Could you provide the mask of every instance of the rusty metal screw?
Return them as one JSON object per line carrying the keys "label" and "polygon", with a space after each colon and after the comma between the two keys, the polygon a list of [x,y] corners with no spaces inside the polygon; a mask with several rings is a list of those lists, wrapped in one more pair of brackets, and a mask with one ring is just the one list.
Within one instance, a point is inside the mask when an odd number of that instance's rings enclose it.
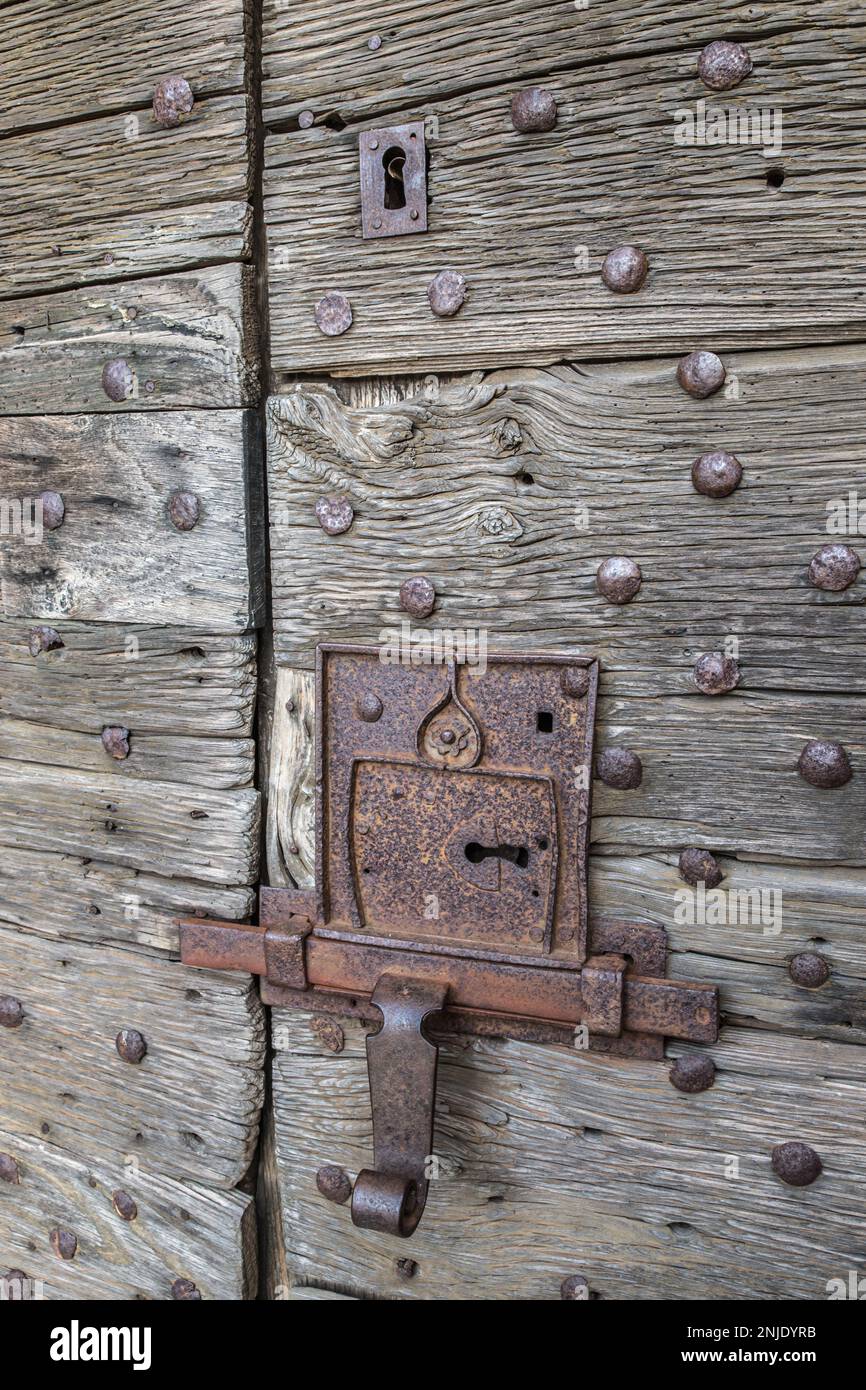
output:
{"label": "rusty metal screw", "polygon": [[550,91],[537,87],[530,87],[515,93],[511,99],[511,118],[514,129],[522,133],[536,133],[549,131],[555,127],[557,118],[557,108],[555,99]]}
{"label": "rusty metal screw", "polygon": [[669,1072],[669,1081],[675,1088],[684,1093],[699,1093],[711,1088],[715,1078],[715,1067],[711,1058],[702,1054],[690,1054],[676,1059]]}
{"label": "rusty metal screw", "polygon": [[615,605],[623,605],[631,601],[640,589],[642,578],[640,567],[628,557],[617,556],[608,558],[599,566],[596,577],[596,584],[599,593]]}
{"label": "rusty metal screw", "polygon": [[432,612],[435,605],[436,591],[431,581],[424,576],[414,576],[402,582],[399,593],[400,605],[402,609],[413,617],[420,619],[427,618]]}
{"label": "rusty metal screw", "polygon": [[812,785],[821,788],[837,788],[846,784],[851,778],[853,774],[847,751],[841,743],[828,740],[810,740],[803,748],[798,761],[798,770],[803,778]]}
{"label": "rusty metal screw", "polygon": [[338,1204],[344,1204],[350,1197],[352,1193],[352,1183],[348,1176],[343,1169],[332,1165],[325,1165],[318,1170],[316,1177],[316,1183],[319,1193],[329,1200]]}
{"label": "rusty metal screw", "polygon": [[50,530],[56,530],[62,525],[65,515],[65,505],[61,494],[55,491],[45,491],[40,496],[42,507],[42,523],[44,528]]}
{"label": "rusty metal screw", "polygon": [[13,1185],[20,1185],[20,1175],[18,1165],[16,1161],[10,1154],[4,1153],[0,1153],[0,1180]]}
{"label": "rusty metal screw", "polygon": [[357,715],[363,722],[374,723],[380,719],[383,712],[383,705],[381,700],[372,692],[367,691],[361,695],[357,703]]}
{"label": "rusty metal screw", "polygon": [[188,1279],[182,1278],[178,1278],[171,1284],[171,1296],[173,1300],[180,1301],[202,1301],[202,1296],[195,1283]]}
{"label": "rusty metal screw", "polygon": [[328,1017],[317,1017],[311,1023],[311,1030],[323,1045],[331,1052],[338,1054],[343,1050],[345,1043],[345,1036],[342,1028],[336,1020]]}
{"label": "rusty metal screw", "polygon": [[164,128],[172,128],[180,124],[182,117],[187,115],[193,110],[194,98],[190,84],[181,75],[171,75],[156,85],[153,100],[153,115],[157,123]]}
{"label": "rusty metal screw", "polygon": [[722,880],[724,876],[715,858],[709,851],[695,847],[688,847],[681,852],[678,865],[680,876],[687,882],[694,885],[701,881],[709,888],[716,887]]}
{"label": "rusty metal screw", "polygon": [[700,692],[707,695],[718,695],[729,692],[736,687],[740,679],[740,669],[736,661],[720,652],[702,654],[695,664],[693,675],[695,684]]}
{"label": "rusty metal screw", "polygon": [[731,494],[740,484],[743,472],[742,465],[734,454],[721,450],[703,454],[694,460],[691,473],[693,487],[698,493],[716,499],[723,498]]}
{"label": "rusty metal screw", "polygon": [[46,626],[38,626],[29,630],[28,644],[30,655],[35,657],[44,652],[63,648],[65,644],[56,629]]}
{"label": "rusty metal screw", "polygon": [[774,1173],[785,1183],[792,1186],[806,1186],[815,1181],[822,1172],[822,1162],[816,1151],[804,1143],[796,1141],[790,1141],[774,1147],[772,1151],[771,1162]]}
{"label": "rusty metal screw", "polygon": [[642,781],[642,762],[638,755],[630,750],[615,747],[603,750],[597,761],[596,770],[598,778],[607,786],[620,790],[634,789],[640,786]]}
{"label": "rusty metal screw", "polygon": [[137,1217],[138,1211],[137,1205],[133,1198],[126,1192],[122,1190],[117,1190],[112,1195],[112,1203],[118,1216],[125,1221],[132,1221]]}
{"label": "rusty metal screw", "polygon": [[331,536],[336,536],[344,533],[349,530],[353,523],[355,516],[353,508],[346,496],[330,495],[318,499],[315,506],[315,512],[319,525],[325,533]]}
{"label": "rusty metal screw", "polygon": [[590,1292],[588,1283],[584,1276],[577,1274],[569,1276],[563,1280],[560,1286],[560,1298],[564,1301],[588,1301],[590,1297]]}
{"label": "rusty metal screw", "polygon": [[402,1257],[395,1260],[395,1266],[398,1276],[406,1280],[411,1279],[418,1273],[418,1265],[416,1261],[410,1258]]}
{"label": "rusty metal screw", "polygon": [[573,698],[580,698],[588,693],[590,682],[590,673],[586,668],[574,667],[565,667],[562,672],[560,680],[563,693],[567,696]]}
{"label": "rusty metal screw", "polygon": [[52,1230],[49,1237],[52,1248],[57,1256],[64,1260],[70,1260],[75,1257],[78,1247],[77,1237],[74,1233],[66,1229],[57,1227]]}
{"label": "rusty metal screw", "polygon": [[185,491],[177,491],[171,495],[168,505],[168,515],[175,528],[180,531],[189,531],[195,527],[200,517],[200,507],[198,499],[195,494]]}
{"label": "rusty metal screw", "polygon": [[644,285],[649,268],[649,262],[642,249],[631,245],[624,245],[613,249],[607,255],[602,265],[601,276],[604,283],[611,291],[618,293],[634,293]]}
{"label": "rusty metal screw", "polygon": [[18,999],[11,996],[0,996],[0,1026],[12,1029],[20,1027],[24,1020],[24,1012],[22,1004]]}
{"label": "rusty metal screw", "polygon": [[112,359],[104,365],[102,373],[102,388],[106,396],[114,402],[122,402],[129,398],[133,393],[135,382],[135,374],[125,359]]}
{"label": "rusty metal screw", "polygon": [[316,304],[314,313],[316,323],[322,333],[328,336],[340,336],[352,326],[353,315],[349,299],[342,292],[332,291],[323,296]]}
{"label": "rusty metal screw", "polygon": [[698,62],[698,72],[705,86],[715,91],[727,90],[736,86],[751,73],[753,65],[749,52],[745,47],[738,43],[723,40],[716,40],[707,45],[700,55]]}
{"label": "rusty metal screw", "polygon": [[463,305],[466,295],[466,281],[463,275],[452,269],[445,269],[437,274],[429,285],[427,291],[428,300],[432,311],[437,317],[450,317],[455,315]]}
{"label": "rusty metal screw", "polygon": [[298,118],[298,124],[300,129],[308,129],[312,127],[315,121],[315,116],[313,111],[306,109],[300,112]]}
{"label": "rusty metal screw", "polygon": [[130,750],[129,743],[129,730],[121,726],[107,726],[102,729],[101,740],[105,750],[114,760],[125,760],[129,755]]}
{"label": "rusty metal screw", "polygon": [[839,543],[832,543],[821,547],[812,558],[808,571],[808,578],[812,585],[825,591],[841,591],[847,589],[856,580],[861,568],[860,555],[850,547]]}
{"label": "rusty metal screw", "polygon": [[706,398],[719,390],[724,383],[726,376],[725,368],[721,360],[715,353],[699,349],[680,360],[677,370],[677,379],[684,391],[697,398]]}
{"label": "rusty metal screw", "polygon": [[123,1060],[131,1064],[139,1064],[147,1053],[147,1044],[145,1038],[139,1031],[132,1029],[122,1029],[117,1035],[115,1041],[117,1052]]}
{"label": "rusty metal screw", "polygon": [[790,961],[788,967],[790,977],[793,983],[799,986],[810,989],[817,989],[827,982],[830,976],[830,968],[826,960],[820,955],[814,952],[804,952],[793,957]]}

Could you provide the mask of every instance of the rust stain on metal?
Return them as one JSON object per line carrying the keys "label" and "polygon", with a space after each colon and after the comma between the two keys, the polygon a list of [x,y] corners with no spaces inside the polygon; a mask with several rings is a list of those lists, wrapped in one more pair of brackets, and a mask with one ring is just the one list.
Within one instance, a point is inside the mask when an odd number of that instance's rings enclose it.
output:
{"label": "rust stain on metal", "polygon": [[814,1182],[821,1174],[823,1170],[822,1162],[817,1152],[807,1144],[797,1141],[790,1141],[774,1147],[772,1151],[771,1162],[774,1173],[786,1184],[792,1186],[807,1186]]}
{"label": "rust stain on metal", "polygon": [[405,1258],[398,1258],[395,1262],[395,1268],[397,1273],[400,1278],[407,1280],[414,1278],[418,1272],[419,1268],[417,1262],[412,1259],[403,1257]]}
{"label": "rust stain on metal", "polygon": [[813,786],[826,789],[838,788],[849,782],[853,774],[847,751],[841,743],[829,740],[810,740],[803,748],[798,761],[798,770],[801,776]]}
{"label": "rust stain on metal", "polygon": [[197,524],[200,518],[200,504],[196,495],[188,491],[176,491],[171,495],[168,505],[168,512],[171,522],[177,530],[184,532],[192,530]]}
{"label": "rust stain on metal", "polygon": [[744,46],[738,43],[724,40],[715,40],[707,45],[700,54],[698,62],[698,73],[705,86],[714,91],[728,90],[738,85],[751,73],[753,65],[750,54]]}
{"label": "rust stain on metal", "polygon": [[38,626],[30,629],[28,637],[28,648],[31,656],[35,657],[44,652],[62,649],[65,645],[59,633],[55,628],[47,626]]}
{"label": "rust stain on metal", "polygon": [[681,852],[679,859],[679,873],[684,880],[692,885],[702,882],[709,888],[714,888],[722,881],[724,876],[714,856],[707,850],[695,847],[688,847]]}
{"label": "rust stain on metal", "polygon": [[710,1057],[702,1054],[689,1054],[676,1059],[669,1072],[670,1083],[678,1090],[684,1093],[700,1093],[710,1088],[714,1083],[716,1072],[714,1063]]}
{"label": "rust stain on metal", "polygon": [[115,760],[124,760],[129,756],[130,750],[129,738],[130,734],[127,728],[120,726],[107,726],[102,729],[101,740],[104,749]]}
{"label": "rust stain on metal", "polygon": [[638,564],[626,556],[615,556],[607,559],[599,566],[596,576],[597,591],[610,602],[619,605],[624,605],[633,599],[641,587],[642,573]]}
{"label": "rust stain on metal", "polygon": [[857,578],[861,568],[861,560],[859,554],[846,544],[832,543],[821,547],[812,558],[808,571],[808,577],[811,584],[820,589],[833,592],[843,591],[851,586]]}
{"label": "rust stain on metal", "polygon": [[740,485],[743,473],[742,465],[735,455],[723,450],[719,450],[702,454],[693,462],[691,475],[693,487],[698,493],[716,499],[727,497]]}
{"label": "rust stain on metal", "polygon": [[714,696],[730,692],[739,684],[741,673],[738,664],[733,658],[725,656],[721,651],[701,655],[695,664],[693,675],[695,685],[701,693]]}
{"label": "rust stain on metal", "polygon": [[557,118],[557,106],[554,96],[549,90],[538,87],[529,87],[513,94],[510,106],[512,124],[515,130],[521,133],[542,133],[550,131],[555,127]]}
{"label": "rust stain on metal", "polygon": [[825,958],[814,952],[804,952],[795,956],[790,960],[788,968],[791,980],[797,985],[805,988],[816,989],[826,983],[830,976],[830,967]]}
{"label": "rust stain on metal", "polygon": [[615,248],[608,253],[602,265],[601,277],[607,288],[616,293],[633,293],[641,289],[646,279],[649,269],[649,261],[641,248],[630,245],[624,245]]}
{"label": "rust stain on metal", "polygon": [[677,379],[682,388],[689,394],[696,398],[705,398],[717,392],[724,384],[726,377],[726,372],[723,362],[715,353],[705,350],[698,350],[686,356],[679,362],[677,370]]}
{"label": "rust stain on metal", "polygon": [[316,1175],[316,1185],[320,1194],[328,1200],[340,1204],[345,1204],[352,1195],[352,1182],[343,1169],[332,1164],[320,1167]]}
{"label": "rust stain on metal", "polygon": [[372,691],[365,691],[358,697],[357,708],[358,717],[368,723],[375,723],[381,718],[384,708],[381,700]]}
{"label": "rust stain on metal", "polygon": [[147,1044],[143,1035],[137,1030],[124,1028],[118,1033],[115,1040],[116,1050],[121,1058],[129,1064],[140,1064],[147,1052]]}
{"label": "rust stain on metal", "polygon": [[181,75],[174,74],[157,83],[153,98],[153,115],[157,123],[164,128],[172,128],[178,126],[183,118],[191,113],[194,105],[194,97],[189,82]]}
{"label": "rust stain on metal", "polygon": [[343,1051],[345,1040],[343,1029],[335,1020],[323,1016],[319,1016],[311,1021],[311,1030],[323,1045],[330,1051],[337,1054]]}
{"label": "rust stain on metal", "polygon": [[22,1004],[17,998],[10,996],[0,996],[0,1026],[12,1029],[18,1028],[22,1025],[25,1016]]}
{"label": "rust stain on metal", "polygon": [[352,526],[355,516],[354,510],[347,497],[340,495],[328,495],[318,499],[315,506],[315,512],[318,523],[323,531],[330,536],[336,536],[347,532]]}

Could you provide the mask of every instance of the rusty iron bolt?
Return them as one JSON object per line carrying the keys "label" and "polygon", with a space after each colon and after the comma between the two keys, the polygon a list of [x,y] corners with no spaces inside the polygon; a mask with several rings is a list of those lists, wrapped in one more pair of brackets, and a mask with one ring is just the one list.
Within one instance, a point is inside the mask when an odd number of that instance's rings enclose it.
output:
{"label": "rusty iron bolt", "polygon": [[580,698],[587,694],[590,684],[590,673],[586,668],[572,667],[565,667],[562,672],[560,680],[562,690],[565,695],[572,698]]}
{"label": "rusty iron bolt", "polygon": [[11,1030],[20,1027],[24,1020],[24,1011],[21,1003],[18,999],[11,996],[0,996],[0,1025]]}
{"label": "rusty iron bolt", "polygon": [[135,1219],[138,1214],[137,1204],[129,1194],[122,1190],[117,1190],[112,1195],[112,1204],[118,1216],[123,1220],[129,1222]]}
{"label": "rusty iron bolt", "polygon": [[355,517],[354,509],[346,497],[337,495],[320,497],[315,504],[315,512],[317,520],[322,530],[330,536],[336,536],[347,532],[352,525]]}
{"label": "rusty iron bolt", "polygon": [[563,1280],[560,1286],[560,1298],[564,1301],[588,1301],[590,1297],[590,1292],[588,1283],[584,1276],[577,1274],[569,1276]]}
{"label": "rusty iron bolt", "polygon": [[171,495],[168,505],[168,511],[169,519],[176,529],[183,532],[193,530],[200,518],[200,504],[195,494],[185,491],[177,491]]}
{"label": "rusty iron bolt", "polygon": [[607,255],[602,265],[601,276],[604,283],[611,291],[618,293],[634,293],[644,285],[649,269],[649,262],[643,250],[633,245],[624,245],[611,250]]}
{"label": "rusty iron bolt", "polygon": [[613,747],[603,750],[597,761],[596,770],[598,778],[609,787],[620,790],[630,790],[641,786],[643,772],[641,758],[631,750]]}
{"label": "rusty iron bolt", "polygon": [[360,697],[357,703],[357,715],[363,722],[374,723],[380,719],[383,712],[383,702],[372,692],[364,692]]}
{"label": "rusty iron bolt", "polygon": [[121,726],[108,726],[103,728],[101,736],[102,745],[107,753],[114,759],[119,761],[127,758],[130,752],[129,739],[129,730]]}
{"label": "rusty iron bolt", "polygon": [[609,601],[617,605],[623,605],[631,601],[640,589],[642,578],[640,567],[630,558],[621,556],[607,558],[599,567],[596,576],[596,585],[599,593]]}
{"label": "rusty iron bolt", "polygon": [[125,401],[132,396],[135,384],[135,374],[126,360],[117,358],[106,362],[103,368],[101,381],[103,390],[108,399],[117,403]]}
{"label": "rusty iron bolt", "polygon": [[677,368],[677,379],[682,388],[689,394],[700,399],[708,397],[718,391],[725,382],[726,374],[724,365],[719,357],[711,351],[698,350],[681,359]]}
{"label": "rusty iron bolt", "polygon": [[299,113],[298,120],[299,129],[308,129],[312,127],[315,121],[315,116],[313,111],[306,109]]}
{"label": "rusty iron bolt", "polygon": [[352,1182],[343,1169],[337,1166],[325,1165],[319,1169],[316,1175],[316,1185],[320,1194],[328,1200],[341,1205],[348,1201],[352,1193]]}
{"label": "rusty iron bolt", "polygon": [[132,1064],[140,1064],[147,1052],[147,1044],[145,1038],[139,1031],[132,1029],[122,1029],[116,1036],[115,1043],[118,1054],[126,1062]]}
{"label": "rusty iron bolt", "polygon": [[698,62],[698,72],[703,83],[713,91],[724,91],[735,87],[751,73],[753,65],[748,50],[739,43],[722,40],[716,40],[707,45],[701,53]]}
{"label": "rusty iron bolt", "polygon": [[401,608],[411,616],[420,619],[426,618],[432,613],[436,599],[436,591],[431,581],[424,576],[413,576],[402,583],[400,587],[399,598]]}
{"label": "rusty iron bolt", "polygon": [[739,682],[741,674],[738,664],[733,658],[727,657],[722,652],[714,652],[701,655],[695,664],[693,675],[695,685],[701,693],[714,696],[726,693],[734,689]]}
{"label": "rusty iron bolt", "polygon": [[850,547],[839,543],[832,543],[821,547],[812,558],[808,571],[808,577],[811,584],[820,589],[828,591],[842,591],[851,586],[857,578],[861,568],[861,560],[859,554]]}
{"label": "rusty iron bolt", "polygon": [[52,1230],[49,1237],[51,1246],[57,1256],[64,1260],[70,1260],[74,1258],[78,1249],[78,1243],[76,1235],[67,1229],[57,1227]]}
{"label": "rusty iron bolt", "polygon": [[726,497],[736,490],[742,479],[743,470],[740,462],[734,455],[726,451],[721,450],[702,454],[694,460],[691,474],[693,487],[699,494],[717,499]]}
{"label": "rusty iron bolt", "polygon": [[179,75],[172,75],[158,83],[155,89],[153,100],[153,115],[157,123],[164,128],[171,128],[179,125],[183,117],[189,115],[194,105],[194,98],[192,90],[186,79]]}
{"label": "rusty iron bolt", "polygon": [[837,788],[846,784],[851,778],[853,774],[847,751],[841,743],[828,740],[810,740],[804,747],[798,760],[798,770],[803,778],[812,785],[821,788]]}
{"label": "rusty iron bolt", "polygon": [[13,1185],[20,1185],[20,1174],[18,1165],[16,1161],[10,1154],[4,1153],[0,1153],[0,1180]]}
{"label": "rusty iron bolt", "polygon": [[695,847],[688,847],[681,852],[678,866],[680,875],[685,881],[694,886],[699,882],[703,882],[707,888],[714,888],[722,881],[724,876],[715,858],[709,851]]}
{"label": "rusty iron bolt", "polygon": [[178,1278],[171,1284],[171,1296],[173,1300],[180,1301],[202,1301],[202,1295],[193,1281],[183,1278]]}
{"label": "rusty iron bolt", "polygon": [[799,986],[810,989],[817,989],[826,983],[830,976],[830,968],[825,958],[814,952],[804,952],[793,957],[789,962],[788,968],[790,977],[793,983]]}
{"label": "rusty iron bolt", "polygon": [[[336,1020],[326,1017],[317,1017],[311,1023],[311,1030],[323,1045],[330,1051],[336,1054],[342,1052],[345,1044],[345,1036],[342,1028]],[[294,851],[297,852],[297,847],[293,846]]]}
{"label": "rusty iron bolt", "polygon": [[551,92],[539,87],[529,87],[514,94],[511,99],[511,118],[514,129],[521,133],[537,133],[550,131],[556,126],[557,110],[556,102]]}
{"label": "rusty iron bolt", "polygon": [[345,294],[333,290],[321,298],[315,306],[315,321],[321,332],[328,336],[340,336],[351,327],[353,320],[351,305]]}
{"label": "rusty iron bolt", "polygon": [[374,34],[368,39],[367,44],[368,49],[372,51],[378,51],[382,45],[382,37],[378,34]]}
{"label": "rusty iron bolt", "polygon": [[427,291],[428,300],[432,311],[437,317],[451,317],[458,313],[466,298],[466,281],[463,275],[452,269],[445,269],[437,274],[429,285]]}
{"label": "rusty iron bolt", "polygon": [[65,515],[65,505],[61,494],[55,491],[44,491],[39,498],[42,509],[42,524],[45,529],[52,530],[58,529],[63,523]]}
{"label": "rusty iron bolt", "polygon": [[700,1093],[710,1088],[714,1083],[716,1071],[712,1058],[701,1054],[690,1054],[676,1059],[669,1072],[669,1082],[679,1091],[685,1093]]}
{"label": "rusty iron bolt", "polygon": [[399,1277],[408,1280],[414,1278],[418,1271],[418,1265],[416,1261],[410,1258],[404,1257],[396,1259],[395,1263],[396,1271]]}
{"label": "rusty iron bolt", "polygon": [[30,655],[35,657],[43,652],[61,649],[65,644],[56,629],[46,626],[38,626],[29,630],[28,643]]}
{"label": "rusty iron bolt", "polygon": [[807,1186],[816,1180],[822,1172],[822,1162],[816,1151],[804,1143],[796,1141],[784,1143],[773,1148],[771,1158],[772,1170],[785,1183],[792,1186]]}

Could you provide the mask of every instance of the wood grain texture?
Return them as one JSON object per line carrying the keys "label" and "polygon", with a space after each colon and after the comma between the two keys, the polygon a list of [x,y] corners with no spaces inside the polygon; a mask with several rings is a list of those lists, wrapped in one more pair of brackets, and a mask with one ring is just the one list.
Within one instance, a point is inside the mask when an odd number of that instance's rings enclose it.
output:
{"label": "wood grain texture", "polygon": [[[4,1029],[0,1042],[4,1077],[3,1128],[26,1138],[41,1135],[46,1148],[109,1161],[118,1171],[126,1159],[145,1181],[150,1172],[227,1188],[240,1182],[254,1154],[262,1097],[265,1036],[262,1010],[249,977],[198,971],[123,949],[38,937],[5,927],[0,930],[0,980],[3,992],[20,999],[26,1017],[19,1029]],[[114,1039],[122,1028],[137,1029],[146,1037],[147,1055],[135,1066],[120,1059]]]}
{"label": "wood grain texture", "polygon": [[[861,340],[864,314],[849,281],[852,258],[862,257],[864,123],[851,80],[865,71],[866,31],[853,25],[836,35],[818,24],[755,43],[756,71],[721,104],[776,113],[781,123],[781,148],[770,157],[755,144],[677,144],[678,116],[711,95],[695,75],[696,44],[684,55],[682,71],[674,56],[658,53],[591,63],[549,80],[559,111],[556,129],[531,137],[513,130],[508,107],[516,82],[503,72],[500,85],[416,104],[411,96],[386,113],[388,125],[425,117],[429,138],[429,231],[421,235],[363,241],[360,233],[358,137],[382,118],[269,135],[266,143],[265,202],[268,235],[272,354],[275,370],[363,373],[461,369],[520,363],[551,363],[565,358],[636,357],[647,354]],[[615,295],[600,280],[606,252],[624,243],[641,245],[650,260],[650,278],[637,294]],[[467,301],[454,319],[434,318],[427,301],[427,285],[446,266],[467,277]],[[325,337],[314,324],[314,304],[332,289],[349,295],[354,325],[341,337]],[[767,186],[767,170],[776,167],[786,176],[782,189]],[[359,44],[357,61],[367,67],[371,55]]]}
{"label": "wood grain texture", "polygon": [[[670,1087],[665,1064],[612,1058],[514,1042],[467,1040],[442,1047],[434,1149],[442,1160],[443,1177],[433,1184],[426,1214],[411,1243],[353,1228],[348,1210],[320,1197],[314,1177],[322,1163],[340,1164],[352,1177],[370,1161],[371,1131],[362,1028],[346,1020],[344,1052],[329,1053],[310,1028],[310,1015],[275,1012],[275,1106],[290,1268],[297,1284],[311,1283],[353,1296],[404,1299],[557,1300],[562,1279],[579,1272],[598,1297],[628,1299],[824,1299],[828,1280],[865,1267],[859,1232],[860,1193],[866,1162],[859,1113],[866,1098],[859,1048],[729,1028],[712,1052],[719,1073],[711,1091],[685,1096]],[[823,1156],[824,1174],[812,1188],[785,1188],[770,1170],[771,1147],[793,1137],[811,1144]],[[409,1254],[419,1265],[414,1279],[398,1276],[396,1260]]]}
{"label": "wood grain texture", "polygon": [[313,887],[315,879],[315,806],[314,793],[315,683],[312,673],[281,667],[277,672],[273,727],[268,775],[266,830],[266,858],[269,884],[279,887]]}
{"label": "wood grain texture", "polygon": [[[0,1130],[0,1148],[16,1157],[21,1177],[18,1186],[3,1184],[0,1193],[0,1267],[21,1269],[30,1280],[41,1284],[40,1296],[47,1300],[171,1300],[171,1286],[178,1277],[193,1281],[204,1299],[237,1300],[256,1296],[254,1211],[251,1199],[240,1192],[211,1189],[185,1178],[180,1181],[150,1170],[135,1172],[127,1160],[102,1154],[88,1158],[67,1153],[48,1143]],[[73,1261],[59,1260],[50,1247],[50,1231],[58,1226],[72,1231],[79,1241]],[[124,1190],[135,1202],[139,1213],[131,1223],[120,1219],[111,1203],[114,1191]]]}
{"label": "wood grain texture", "polygon": [[[63,525],[34,544],[21,534],[0,535],[0,578],[3,616],[52,620],[62,618],[197,626],[214,632],[240,630],[256,624],[261,605],[258,478],[258,420],[252,412],[172,411],[146,414],[10,417],[0,420],[0,456],[7,460],[4,479],[7,498],[33,499],[47,487],[62,493],[67,511]],[[193,492],[200,500],[200,520],[191,531],[177,531],[168,514],[169,499],[177,490]]]}
{"label": "wood grain texture", "polygon": [[[19,415],[205,407],[239,407],[255,404],[259,385],[253,268],[233,264],[166,278],[153,278],[0,303],[0,412]],[[102,374],[106,361],[123,358],[134,373],[134,391],[126,401],[112,402],[103,391]]]}
{"label": "wood grain texture", "polygon": [[61,26],[55,0],[35,0],[13,6],[4,18],[3,110],[0,114],[0,132],[11,132],[33,126],[69,121],[93,114],[150,105],[157,82],[173,72],[185,75],[197,99],[244,88],[246,60],[245,20],[250,8],[249,0],[161,0],[156,24],[153,6],[145,0],[131,0],[120,9],[108,0],[64,0]]}

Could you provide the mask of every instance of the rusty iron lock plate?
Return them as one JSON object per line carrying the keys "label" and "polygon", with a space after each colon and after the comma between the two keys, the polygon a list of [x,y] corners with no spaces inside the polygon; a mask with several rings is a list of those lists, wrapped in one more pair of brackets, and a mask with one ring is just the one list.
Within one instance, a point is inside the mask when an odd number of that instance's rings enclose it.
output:
{"label": "rusty iron lock plate", "polygon": [[364,132],[360,135],[359,146],[362,235],[364,239],[404,235],[427,231],[427,182],[425,133],[423,120],[398,126],[381,128]]}

